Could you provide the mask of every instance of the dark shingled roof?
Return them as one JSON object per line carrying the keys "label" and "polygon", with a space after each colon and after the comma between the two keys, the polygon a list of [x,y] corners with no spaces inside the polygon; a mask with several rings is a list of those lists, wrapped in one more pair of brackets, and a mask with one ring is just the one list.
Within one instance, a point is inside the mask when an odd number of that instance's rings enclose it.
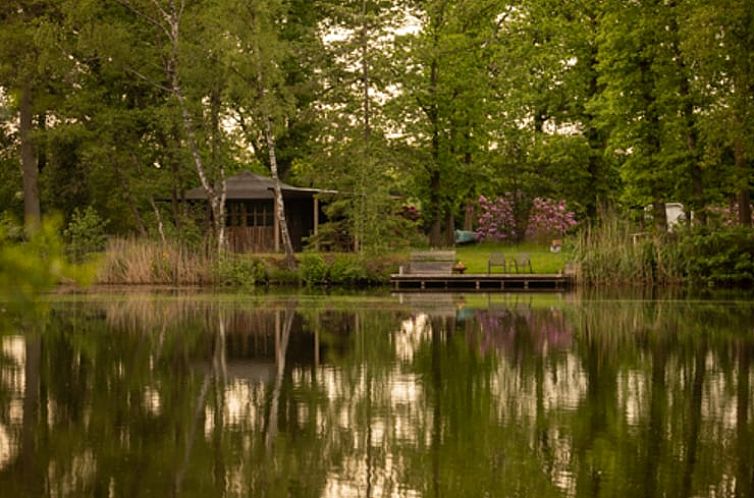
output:
{"label": "dark shingled roof", "polygon": [[[226,197],[228,200],[259,199],[273,199],[273,192],[274,184],[272,178],[255,174],[250,172],[245,172],[232,176],[226,178]],[[304,188],[296,187],[280,182],[284,197],[310,197],[320,193],[336,193],[333,191],[310,188]],[[202,187],[198,187],[185,192],[185,198],[191,200],[203,200],[207,199],[206,193]]]}

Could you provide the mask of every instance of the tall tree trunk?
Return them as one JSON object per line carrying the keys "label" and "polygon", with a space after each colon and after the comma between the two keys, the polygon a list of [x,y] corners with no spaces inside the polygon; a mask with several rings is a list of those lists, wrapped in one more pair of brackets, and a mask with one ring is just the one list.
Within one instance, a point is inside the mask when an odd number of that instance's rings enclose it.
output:
{"label": "tall tree trunk", "polygon": [[667,217],[663,192],[658,178],[652,175],[654,171],[659,171],[658,156],[661,149],[660,135],[661,131],[660,117],[658,113],[655,92],[657,83],[652,68],[654,60],[645,56],[639,63],[639,68],[641,77],[643,113],[647,123],[647,129],[644,133],[643,141],[646,149],[645,167],[650,178],[647,186],[652,199],[652,210],[655,229],[660,233],[664,233],[667,229]]}
{"label": "tall tree trunk", "polygon": [[271,114],[267,106],[267,89],[264,79],[261,52],[261,48],[258,42],[258,38],[261,31],[257,16],[253,14],[253,25],[257,35],[253,49],[256,66],[256,82],[264,137],[268,152],[269,164],[273,181],[275,209],[275,215],[279,228],[285,254],[285,264],[290,269],[295,269],[296,262],[285,213],[285,208],[278,168],[275,139]]}
{"label": "tall tree trunk", "polygon": [[362,102],[363,122],[363,128],[365,147],[365,151],[368,157],[371,132],[371,115],[369,91],[370,89],[369,56],[369,29],[367,17],[367,0],[362,0],[362,23],[360,37],[362,62],[363,104]]}
{"label": "tall tree trunk", "polygon": [[440,158],[440,143],[439,112],[437,105],[438,64],[436,60],[433,60],[430,68],[430,82],[431,102],[428,114],[432,130],[431,145],[431,156],[432,160],[430,176],[430,190],[429,194],[431,215],[432,215],[429,239],[430,247],[438,247],[443,245],[442,232],[443,214],[443,210],[440,193],[441,185]]}
{"label": "tall tree trunk", "polygon": [[219,255],[226,249],[225,224],[225,208],[226,192],[225,173],[223,165],[219,164],[219,193],[210,180],[201,154],[191,115],[180,83],[179,62],[180,27],[183,10],[185,6],[183,2],[170,2],[170,11],[159,8],[165,24],[165,30],[171,45],[171,50],[166,66],[166,74],[170,83],[171,92],[178,102],[181,115],[183,130],[186,136],[193,162],[201,184],[207,196],[211,211],[213,231],[216,238],[216,250]]}
{"label": "tall tree trunk", "polygon": [[[438,103],[439,99],[439,92],[438,88],[440,75],[439,62],[435,51],[430,64],[429,101],[426,112],[431,129],[431,151],[429,207],[432,216],[429,237],[430,246],[437,247],[444,245],[442,234],[445,210],[441,193],[442,179],[440,160],[440,128]],[[432,33],[433,49],[439,49],[440,30],[444,22],[446,2],[440,2],[435,5],[436,10],[430,15],[430,28]]]}
{"label": "tall tree trunk", "polygon": [[692,99],[688,68],[682,51],[680,47],[680,37],[678,21],[679,14],[678,5],[675,0],[671,0],[668,5],[672,10],[669,28],[673,36],[672,46],[675,62],[680,76],[679,87],[679,92],[682,99],[682,112],[684,123],[687,149],[689,156],[689,173],[691,181],[691,205],[687,212],[694,210],[697,222],[702,225],[706,225],[707,221],[705,192],[698,148],[698,134],[696,128],[696,118],[694,114],[694,103]]}
{"label": "tall tree trunk", "polygon": [[24,213],[24,222],[28,235],[35,232],[39,229],[41,215],[38,182],[38,164],[35,150],[31,135],[33,126],[32,91],[31,83],[26,81],[21,91],[19,126],[21,165],[23,181]]}
{"label": "tall tree trunk", "polygon": [[285,253],[285,258],[286,264],[289,269],[295,269],[296,263],[294,252],[286,219],[284,203],[282,192],[281,184],[278,173],[275,141],[272,129],[271,118],[265,116],[265,138],[268,150],[271,172],[274,184],[275,204],[275,214],[277,218]]}
{"label": "tall tree trunk", "polygon": [[430,247],[438,247],[442,245],[442,232],[443,212],[439,195],[440,183],[440,173],[435,165],[435,169],[431,172],[430,181],[430,190],[429,197],[432,216],[429,237]]}
{"label": "tall tree trunk", "polygon": [[370,184],[368,171],[371,166],[371,104],[369,95],[371,84],[369,62],[369,47],[368,4],[367,0],[362,0],[361,25],[359,40],[361,56],[362,103],[361,103],[363,134],[363,145],[361,149],[361,164],[357,171],[358,183],[355,190],[355,202],[353,218],[354,228],[354,251],[361,252],[374,241],[366,235],[369,225],[368,214],[369,210],[368,201],[370,192],[374,186]]}
{"label": "tall tree trunk", "polygon": [[[270,163],[270,170],[275,198],[275,213],[285,253],[285,264],[291,269],[296,268],[296,258],[293,253],[293,247],[287,221],[285,217],[285,203],[283,199],[283,190],[280,184],[280,177],[278,170],[277,154],[275,148],[275,137],[272,127],[272,117],[267,107],[267,88],[264,81],[262,62],[258,40],[255,39],[254,54],[257,71],[257,92],[259,96],[259,105],[262,115],[264,138]],[[257,33],[261,33],[256,16],[253,23]]]}
{"label": "tall tree trunk", "polygon": [[455,218],[452,210],[448,209],[445,214],[445,228],[444,241],[446,246],[451,247],[454,245],[455,239],[454,235],[455,225]]}
{"label": "tall tree trunk", "polygon": [[659,195],[655,195],[655,199],[652,204],[652,208],[653,218],[655,226],[659,233],[664,233],[667,229],[667,215],[666,208],[665,204],[661,198],[659,198]]}
{"label": "tall tree trunk", "polygon": [[[586,205],[587,216],[591,221],[596,221],[600,213],[600,209],[606,203],[605,196],[604,160],[605,139],[597,124],[597,118],[594,112],[587,110],[585,114],[585,136],[589,144],[588,171],[590,179],[590,196]],[[590,75],[587,99],[588,102],[597,99],[602,91],[598,78],[598,49],[595,41],[590,48],[588,62]],[[599,29],[599,20],[596,12],[589,12],[589,23],[594,37],[596,37]]]}

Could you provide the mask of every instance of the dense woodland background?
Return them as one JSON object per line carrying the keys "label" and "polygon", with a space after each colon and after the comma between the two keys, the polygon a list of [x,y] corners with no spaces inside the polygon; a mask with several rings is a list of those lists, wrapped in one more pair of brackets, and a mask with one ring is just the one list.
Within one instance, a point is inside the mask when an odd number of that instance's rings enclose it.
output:
{"label": "dense woodland background", "polygon": [[735,223],[750,226],[754,146],[754,3],[747,0],[392,0],[2,0],[0,12],[0,211],[33,224],[41,213],[61,213],[68,221],[76,210],[91,206],[113,234],[154,234],[160,221],[170,237],[201,237],[202,229],[180,201],[183,190],[201,184],[214,192],[218,179],[246,168],[268,174],[274,160],[284,182],[336,189],[346,194],[331,208],[345,215],[348,230],[367,248],[384,244],[400,211],[408,205],[417,207],[422,228],[434,246],[446,243],[453,227],[461,228],[467,205],[482,196],[511,196],[520,215],[539,197],[564,199],[581,220],[596,220],[608,210],[644,219],[644,206],[653,205],[654,224],[664,226],[664,202],[682,202],[701,225],[733,212]]}

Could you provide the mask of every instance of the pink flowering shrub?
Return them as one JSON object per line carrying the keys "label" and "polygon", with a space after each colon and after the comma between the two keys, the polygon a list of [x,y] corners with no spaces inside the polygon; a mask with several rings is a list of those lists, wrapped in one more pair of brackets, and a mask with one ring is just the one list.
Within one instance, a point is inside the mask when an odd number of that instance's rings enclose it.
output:
{"label": "pink flowering shrub", "polygon": [[[484,195],[479,197],[479,212],[477,232],[479,239],[499,241],[517,239],[516,227],[517,227],[513,203],[510,194],[492,199],[488,199]],[[577,224],[575,214],[568,210],[564,200],[557,201],[539,197],[534,199],[529,214],[525,236],[532,238],[545,239],[552,236],[561,236]]]}
{"label": "pink flowering shrub", "polygon": [[515,239],[515,228],[516,226],[512,203],[508,197],[498,197],[492,200],[488,199],[484,196],[480,196],[478,201],[479,203],[479,211],[477,235],[480,240],[493,240],[498,241]]}
{"label": "pink flowering shrub", "polygon": [[574,227],[577,223],[574,212],[568,210],[564,200],[557,201],[550,199],[538,197],[534,199],[528,221],[526,232],[527,237],[534,238],[544,238],[552,236],[561,236],[570,229]]}

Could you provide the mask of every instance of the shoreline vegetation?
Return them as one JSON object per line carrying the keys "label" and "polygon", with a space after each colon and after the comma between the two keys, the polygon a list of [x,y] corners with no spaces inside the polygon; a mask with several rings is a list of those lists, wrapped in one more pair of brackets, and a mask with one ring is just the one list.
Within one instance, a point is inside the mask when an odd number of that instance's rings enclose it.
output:
{"label": "shoreline vegetation", "polygon": [[[681,228],[671,233],[639,233],[628,224],[614,219],[595,227],[588,227],[566,239],[562,252],[552,254],[544,244],[530,243],[519,244],[483,243],[456,248],[457,259],[465,265],[468,273],[486,273],[489,254],[500,251],[508,258],[524,253],[531,257],[534,273],[567,273],[573,275],[576,285],[592,287],[637,286],[656,286],[751,287],[754,282],[754,231],[737,227],[712,230],[703,227]],[[398,273],[400,267],[408,262],[410,249],[378,255],[308,252],[296,253],[297,269],[288,269],[283,254],[227,254],[218,258],[176,242],[132,238],[128,239],[115,238],[109,241],[105,253],[95,256],[99,261],[99,269],[93,282],[102,285],[172,285],[238,287],[272,286],[339,287],[355,288],[387,285],[391,274]]]}
{"label": "shoreline vegetation", "polygon": [[[4,236],[0,241],[0,274],[7,290],[30,296],[35,294],[33,287],[41,291],[59,285],[212,287],[246,289],[257,287],[320,288],[360,289],[387,286],[392,275],[408,262],[411,251],[426,248],[407,248],[375,254],[335,252],[297,252],[295,270],[289,267],[283,254],[247,254],[225,253],[219,256],[200,242],[188,243],[169,238],[102,238],[82,237],[66,240],[60,236],[59,222],[44,222],[41,231],[29,238]],[[637,232],[637,226],[614,216],[599,225],[583,227],[563,239],[561,251],[554,253],[542,241],[522,243],[485,242],[455,247],[456,257],[470,274],[487,272],[487,261],[492,252],[501,252],[508,258],[526,253],[531,258],[534,273],[565,273],[573,276],[576,285],[583,288],[653,287],[752,288],[754,283],[754,231],[743,227],[695,227],[679,226],[672,232]]]}

